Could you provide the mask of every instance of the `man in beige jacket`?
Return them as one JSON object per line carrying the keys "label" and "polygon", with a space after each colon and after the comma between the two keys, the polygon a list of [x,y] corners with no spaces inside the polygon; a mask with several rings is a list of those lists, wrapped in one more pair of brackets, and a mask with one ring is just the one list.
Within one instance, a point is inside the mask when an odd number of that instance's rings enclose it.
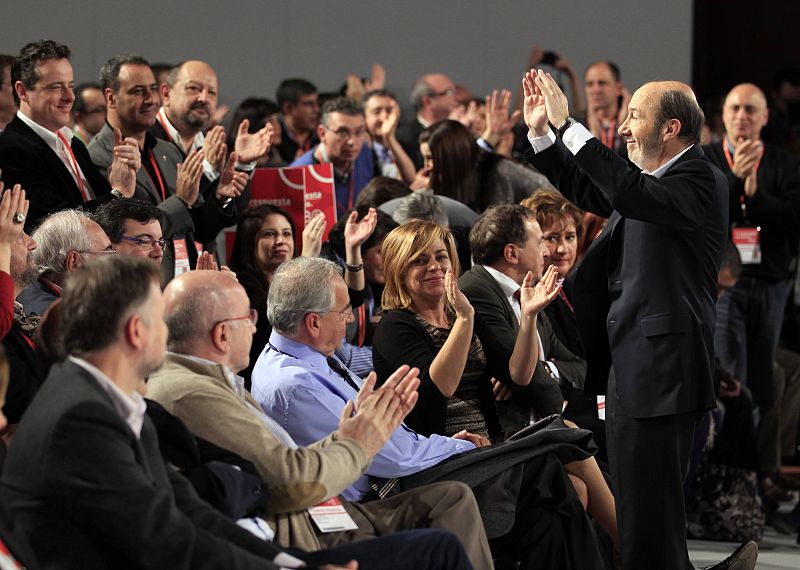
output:
{"label": "man in beige jacket", "polygon": [[280,544],[312,551],[401,530],[428,526],[448,529],[460,538],[475,568],[492,568],[491,555],[474,496],[466,485],[451,482],[439,483],[370,503],[352,503],[339,498],[358,529],[322,533],[312,520],[307,509],[336,496],[358,478],[411,408],[416,398],[416,371],[402,367],[383,388],[373,391],[374,378],[367,381],[355,404],[359,412],[351,416],[354,404],[348,404],[336,432],[307,448],[299,448],[280,426],[265,415],[235,373],[247,367],[255,319],[244,289],[226,273],[190,272],[172,281],[165,291],[166,317],[169,331],[167,363],[148,380],[148,396],[184,421],[193,434],[238,454],[254,463],[273,494],[269,522]]}

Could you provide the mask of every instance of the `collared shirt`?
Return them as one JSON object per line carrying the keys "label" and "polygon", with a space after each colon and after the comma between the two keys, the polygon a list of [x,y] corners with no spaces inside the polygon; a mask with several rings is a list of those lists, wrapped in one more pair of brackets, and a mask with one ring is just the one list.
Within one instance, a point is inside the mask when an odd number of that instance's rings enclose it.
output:
{"label": "collared shirt", "polygon": [[80,358],[69,356],[70,361],[87,371],[98,383],[109,396],[116,410],[139,440],[146,411],[146,404],[143,397],[135,390],[129,395],[122,391],[111,379],[95,366]]}
{"label": "collared shirt", "polygon": [[[338,428],[339,419],[347,401],[355,401],[357,392],[327,365],[327,356],[308,346],[290,339],[273,330],[269,342],[256,363],[252,376],[253,395],[266,413],[281,424],[300,445],[308,445],[327,436]],[[369,475],[384,478],[404,477],[437,464],[451,456],[475,448],[470,442],[437,435],[427,437],[417,434],[405,426],[400,426],[372,461],[364,475],[341,494],[349,500],[360,500],[369,490]],[[349,373],[354,382],[360,386],[363,380]]]}
{"label": "collared shirt", "polygon": [[211,366],[219,366],[223,369],[223,374],[226,380],[246,408],[262,421],[267,429],[276,437],[280,443],[286,447],[297,450],[298,446],[289,433],[276,422],[261,410],[254,407],[246,398],[247,391],[245,387],[244,380],[241,376],[235,374],[231,369],[216,362],[200,357],[188,354],[178,353],[173,353],[204,365]]}
{"label": "collared shirt", "polygon": [[[575,123],[566,130],[562,138],[565,145],[573,155],[576,155],[583,147],[587,141],[594,137],[594,136],[586,127],[579,123]],[[547,134],[540,137],[535,137],[530,130],[528,136],[529,142],[536,153],[542,152],[554,144],[556,140],[556,134],[550,129]],[[686,152],[695,145],[690,145],[682,150],[668,161],[652,172],[641,171],[658,179]]]}
{"label": "collared shirt", "polygon": [[[81,186],[80,181],[76,178],[75,173],[76,167],[79,176],[88,192],[90,197],[95,198],[90,185],[77,160],[73,163],[72,159],[73,155],[71,148],[67,148],[61,138],[55,133],[38,124],[28,117],[20,110],[17,110],[17,116],[41,138],[53,151],[59,158],[75,181],[76,185]],[[59,128],[58,133],[62,135],[70,146],[74,135],[71,129],[67,126]]]}

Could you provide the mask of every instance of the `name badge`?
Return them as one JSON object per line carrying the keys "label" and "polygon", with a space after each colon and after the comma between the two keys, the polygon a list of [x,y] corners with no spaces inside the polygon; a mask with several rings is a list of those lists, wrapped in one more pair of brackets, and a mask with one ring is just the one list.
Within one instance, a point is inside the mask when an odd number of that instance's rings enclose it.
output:
{"label": "name badge", "polygon": [[175,277],[183,273],[190,271],[190,265],[188,253],[187,243],[185,239],[182,238],[173,240],[175,260]]}
{"label": "name badge", "polygon": [[749,227],[743,227],[732,229],[732,238],[733,242],[740,254],[742,264],[761,264],[760,233],[760,227],[753,228]]}
{"label": "name badge", "polygon": [[597,406],[598,418],[604,421],[606,418],[606,396],[599,395],[595,398],[597,398]]}
{"label": "name badge", "polygon": [[308,509],[309,514],[314,522],[321,532],[325,533],[349,530],[354,530],[358,528],[356,524],[347,512],[338,497],[334,497],[328,500]]}

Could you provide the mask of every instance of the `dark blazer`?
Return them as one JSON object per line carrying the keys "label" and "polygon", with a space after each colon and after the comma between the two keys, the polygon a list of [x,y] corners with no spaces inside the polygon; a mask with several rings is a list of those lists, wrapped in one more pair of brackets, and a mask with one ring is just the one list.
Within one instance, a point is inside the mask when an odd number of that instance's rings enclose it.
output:
{"label": "dark blazer", "polygon": [[[500,362],[509,362],[514,348],[519,327],[516,316],[501,287],[486,269],[476,264],[459,279],[459,286],[483,321],[488,333],[481,338],[485,351],[494,355],[495,359]],[[538,417],[561,413],[564,400],[561,390],[547,372],[541,362],[537,362],[533,378],[527,387],[519,387],[512,383],[509,375],[505,384],[516,394],[529,403]],[[586,363],[570,352],[555,336],[547,318],[542,312],[537,319],[537,329],[542,342],[546,358],[555,363],[564,382],[574,386],[583,386],[586,370]]]}
{"label": "dark blazer", "polygon": [[15,523],[28,536],[42,566],[53,568],[277,568],[269,562],[280,551],[277,547],[254,537],[201,501],[184,478],[166,464],[160,455],[156,432],[147,416],[139,440],[116,410],[110,398],[94,378],[79,366],[67,361],[54,367],[18,429],[4,468],[0,489],[4,504],[14,511]]}
{"label": "dark blazer", "polygon": [[10,425],[19,423],[21,418],[45,380],[47,367],[42,361],[36,351],[30,344],[21,328],[15,321],[10,331],[2,340],[9,364],[9,381],[3,411]]}
{"label": "dark blazer", "polygon": [[110,193],[111,188],[105,177],[93,165],[86,148],[77,137],[73,137],[71,144],[72,151],[96,198],[86,203],[72,174],[53,150],[30,128],[16,115],[0,136],[0,161],[1,177],[8,189],[18,182],[26,191],[26,196],[30,201],[29,211],[25,223],[25,231],[30,234],[42,219],[53,212],[81,207],[91,210],[101,203],[114,197]]}
{"label": "dark blazer", "polygon": [[[177,165],[183,161],[183,157],[177,147],[148,133],[141,161],[149,160],[149,153],[151,149],[165,186],[166,200],[163,200],[160,192],[143,165],[137,173],[134,197],[157,206],[161,213],[160,222],[165,239],[185,237],[191,265],[196,264],[197,253],[194,243],[195,239],[203,243],[213,241],[221,230],[236,223],[237,210],[234,203],[224,210],[214,197],[206,199],[201,195],[193,207],[187,209],[183,202],[175,195],[177,176]],[[89,153],[93,162],[103,172],[107,172],[113,157],[114,131],[107,123],[89,144]],[[174,246],[171,242],[162,264],[167,282],[174,276]]]}
{"label": "dark blazer", "polygon": [[576,271],[574,296],[575,308],[587,356],[587,393],[604,393],[612,358],[619,398],[631,417],[651,417],[710,409],[715,406],[713,386],[716,280],[727,235],[728,213],[728,187],[723,174],[708,161],[698,145],[687,150],[659,179],[649,176],[592,137],[574,157],[560,140],[542,153],[529,152],[526,156],[572,202],[584,209],[610,219],[605,229],[590,247]]}
{"label": "dark blazer", "polygon": [[412,161],[418,171],[423,165],[423,160],[419,148],[419,136],[424,129],[423,125],[415,117],[410,121],[402,123],[397,127],[396,138]]}

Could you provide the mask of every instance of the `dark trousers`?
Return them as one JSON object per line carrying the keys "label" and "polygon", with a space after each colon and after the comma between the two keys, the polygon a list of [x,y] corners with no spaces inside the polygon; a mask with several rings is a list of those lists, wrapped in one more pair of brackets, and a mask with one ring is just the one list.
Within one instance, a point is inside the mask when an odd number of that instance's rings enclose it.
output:
{"label": "dark trousers", "polygon": [[358,560],[360,570],[378,569],[385,570],[472,570],[473,568],[459,540],[452,534],[442,529],[417,529],[398,532],[371,539],[345,544],[332,548],[315,552],[296,554],[300,558],[312,565],[325,565],[330,564],[343,565],[352,560]]}
{"label": "dark trousers", "polygon": [[680,414],[650,418],[636,418],[623,408],[617,394],[613,367],[609,377],[606,406],[606,426],[612,485],[616,503],[618,525],[622,546],[622,560],[624,569],[670,570],[691,569],[686,543],[686,522],[683,483],[688,467],[694,428],[698,417],[697,413]]}

